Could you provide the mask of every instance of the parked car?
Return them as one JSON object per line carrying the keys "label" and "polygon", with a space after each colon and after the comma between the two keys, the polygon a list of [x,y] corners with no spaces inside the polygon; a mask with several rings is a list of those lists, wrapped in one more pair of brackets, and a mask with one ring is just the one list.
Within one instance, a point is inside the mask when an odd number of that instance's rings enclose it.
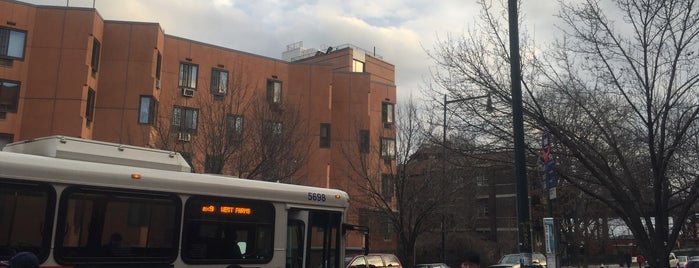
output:
{"label": "parked car", "polygon": [[677,256],[678,261],[677,268],[684,268],[687,261],[688,261],[689,257],[687,256]]}
{"label": "parked car", "polygon": [[346,268],[380,268],[384,267],[399,268],[403,268],[399,260],[396,256],[392,254],[378,253],[372,253],[367,255],[359,255],[355,256],[347,262]]}
{"label": "parked car", "polygon": [[685,267],[686,268],[699,268],[699,258],[690,257],[688,261],[686,262]]}
{"label": "parked car", "polygon": [[[507,254],[502,257],[498,263],[493,265],[489,266],[489,268],[520,268],[520,254]],[[532,253],[532,262],[533,266],[537,267],[546,268],[546,255],[539,253]]]}
{"label": "parked car", "polygon": [[679,260],[678,259],[675,254],[671,252],[669,255],[669,266],[670,268],[674,267],[678,267]]}
{"label": "parked car", "polygon": [[417,263],[416,268],[450,268],[447,264],[443,263],[429,263],[427,264],[418,264]]}

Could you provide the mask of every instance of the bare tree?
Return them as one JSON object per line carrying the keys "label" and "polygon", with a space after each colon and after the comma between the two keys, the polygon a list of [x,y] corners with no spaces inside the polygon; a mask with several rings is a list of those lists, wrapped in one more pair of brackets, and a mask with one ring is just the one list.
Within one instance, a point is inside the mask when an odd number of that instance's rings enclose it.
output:
{"label": "bare tree", "polygon": [[[411,98],[404,104],[399,104],[396,110],[396,119],[395,130],[397,139],[395,148],[387,148],[388,144],[383,144],[381,148],[376,148],[362,152],[362,141],[350,142],[342,150],[350,169],[346,172],[354,181],[360,193],[358,197],[352,200],[361,207],[372,208],[382,221],[387,221],[396,232],[399,243],[399,256],[406,264],[413,263],[414,247],[419,236],[440,226],[448,209],[458,195],[463,193],[463,186],[453,173],[454,169],[449,168],[445,177],[441,160],[432,158],[426,161],[422,156],[440,154],[441,150],[438,146],[430,146],[426,143],[424,126],[416,103]],[[370,161],[375,156],[385,157],[380,161]]]}
{"label": "bare tree", "polygon": [[[539,150],[537,135],[549,130],[555,138],[558,156],[567,166],[557,165],[558,176],[611,209],[629,227],[652,267],[668,267],[668,256],[699,195],[696,156],[697,123],[699,119],[699,71],[696,67],[699,32],[699,4],[691,0],[644,1],[638,0],[619,0],[601,1],[588,0],[573,4],[561,3],[560,19],[564,22],[562,39],[544,55],[534,48],[525,33],[521,41],[523,80],[525,91],[523,110],[531,153]],[[468,36],[441,41],[431,54],[441,69],[435,71],[434,80],[455,96],[466,96],[488,91],[495,99],[497,114],[491,115],[482,112],[472,104],[465,104],[462,109],[464,130],[485,135],[481,140],[510,147],[511,129],[508,121],[511,104],[508,76],[507,32],[498,13],[489,2],[483,2],[483,27],[469,32]],[[616,6],[614,18],[607,15]]]}
{"label": "bare tree", "polygon": [[[271,102],[258,85],[249,81],[243,71],[239,71],[214,84],[213,88],[206,83],[202,83],[205,90],[201,90],[192,98],[175,97],[161,107],[168,107],[170,103],[179,111],[162,111],[153,126],[153,131],[156,147],[181,152],[191,160],[191,164],[198,170],[205,173],[226,174],[250,179],[274,181],[292,182],[292,178],[304,178],[299,172],[307,163],[309,143],[308,133],[302,128],[303,122],[296,105]],[[181,139],[180,134],[186,134],[188,138]],[[244,68],[233,68],[238,71]]]}

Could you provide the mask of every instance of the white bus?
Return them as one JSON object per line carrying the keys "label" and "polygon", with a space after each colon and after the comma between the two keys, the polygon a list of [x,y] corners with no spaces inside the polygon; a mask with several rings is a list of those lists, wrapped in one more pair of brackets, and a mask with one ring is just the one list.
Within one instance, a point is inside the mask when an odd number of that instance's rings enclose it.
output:
{"label": "white bus", "polygon": [[35,252],[44,267],[251,267],[290,268],[340,268],[344,255],[344,221],[349,199],[345,192],[338,190],[242,179],[216,175],[190,173],[190,167],[178,153],[60,136],[53,136],[8,144],[0,153],[0,260],[6,260],[16,253],[24,251]]}

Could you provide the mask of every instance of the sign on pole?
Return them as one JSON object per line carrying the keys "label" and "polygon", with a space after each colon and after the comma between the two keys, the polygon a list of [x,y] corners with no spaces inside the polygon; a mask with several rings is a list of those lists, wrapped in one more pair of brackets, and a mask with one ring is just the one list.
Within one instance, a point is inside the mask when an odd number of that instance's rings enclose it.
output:
{"label": "sign on pole", "polygon": [[543,218],[544,231],[545,237],[545,243],[547,262],[547,267],[555,268],[560,267],[557,265],[556,242],[556,235],[554,219],[552,218]]}

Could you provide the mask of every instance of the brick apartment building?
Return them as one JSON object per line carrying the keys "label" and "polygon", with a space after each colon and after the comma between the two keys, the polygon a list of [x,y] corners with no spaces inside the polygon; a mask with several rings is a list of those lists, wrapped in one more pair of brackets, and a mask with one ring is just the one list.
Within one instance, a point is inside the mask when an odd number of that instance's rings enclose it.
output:
{"label": "brick apartment building", "polygon": [[[512,250],[503,253],[516,252],[518,241],[518,224],[516,206],[516,183],[514,171],[513,153],[509,151],[480,153],[467,156],[450,150],[445,150],[439,145],[425,145],[418,149],[412,156],[406,172],[413,180],[431,180],[439,183],[438,179],[443,177],[450,181],[450,187],[460,187],[461,194],[455,197],[443,218],[435,217],[430,225],[434,227],[432,237],[438,237],[439,227],[444,224],[447,235],[458,233],[470,233],[484,240],[495,242],[501,245],[504,250]],[[535,250],[541,250],[542,235],[543,229],[541,221],[545,207],[541,202],[541,192],[538,181],[531,180],[529,189],[531,205],[530,217],[532,222],[533,245]],[[538,178],[536,171],[530,170],[529,178]]]}
{"label": "brick apartment building", "polygon": [[[395,148],[394,107],[396,100],[395,71],[393,65],[370,53],[349,45],[321,51],[304,49],[299,44],[291,45],[285,55],[289,61],[261,56],[169,35],[156,23],[105,21],[94,8],[39,6],[11,0],[0,0],[0,125],[0,148],[10,142],[52,135],[62,135],[141,146],[173,148],[188,156],[197,172],[208,171],[208,153],[189,145],[213,139],[215,131],[210,125],[224,125],[223,132],[242,133],[264,119],[241,107],[269,106],[278,117],[292,110],[297,114],[298,131],[307,150],[306,159],[290,181],[308,185],[344,189],[353,199],[362,194],[355,190],[352,171],[348,164],[349,151],[353,150],[372,163],[372,172],[383,173],[393,171]],[[229,100],[232,106],[213,114],[225,114],[225,123],[216,123],[205,114],[205,110]],[[268,132],[283,133],[282,121],[266,122]],[[352,205],[348,218],[349,223],[359,223],[358,208]],[[357,238],[350,241],[349,247],[358,247],[361,241]],[[377,238],[384,242],[384,235],[373,233]]]}

